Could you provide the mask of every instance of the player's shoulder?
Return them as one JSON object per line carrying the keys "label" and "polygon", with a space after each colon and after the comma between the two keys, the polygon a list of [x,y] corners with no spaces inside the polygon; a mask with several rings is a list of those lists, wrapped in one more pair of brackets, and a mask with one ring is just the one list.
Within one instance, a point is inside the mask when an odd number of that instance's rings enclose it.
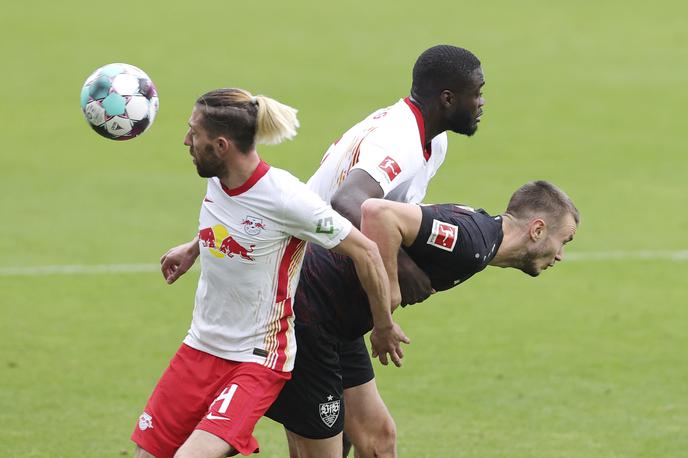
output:
{"label": "player's shoulder", "polygon": [[433,138],[431,143],[434,151],[438,148],[442,148],[446,150],[448,143],[448,137],[446,131],[439,134]]}
{"label": "player's shoulder", "polygon": [[436,204],[432,205],[422,205],[424,219],[448,224],[456,227],[458,232],[463,232],[470,236],[476,236],[480,235],[480,237],[469,237],[476,240],[481,239],[490,239],[499,235],[501,231],[501,216],[492,216],[483,209],[461,204]]}
{"label": "player's shoulder", "polygon": [[290,207],[297,206],[303,203],[307,202],[311,205],[324,205],[325,203],[319,195],[305,184],[302,180],[295,176],[290,172],[284,169],[273,167],[268,175],[275,195],[280,197],[283,203]]}
{"label": "player's shoulder", "polygon": [[379,111],[374,117],[379,118],[373,123],[371,123],[370,128],[365,137],[364,145],[375,145],[387,151],[400,156],[405,156],[416,157],[418,152],[421,148],[420,130],[418,121],[406,102],[402,98],[400,101],[384,110]]}

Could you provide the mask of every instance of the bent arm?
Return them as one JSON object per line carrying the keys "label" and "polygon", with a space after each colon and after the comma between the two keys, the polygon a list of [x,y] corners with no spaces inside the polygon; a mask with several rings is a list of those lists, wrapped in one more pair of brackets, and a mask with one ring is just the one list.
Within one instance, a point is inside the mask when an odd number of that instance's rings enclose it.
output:
{"label": "bent arm", "polygon": [[332,196],[331,203],[332,208],[350,221],[356,228],[360,228],[361,220],[361,206],[364,201],[370,198],[382,198],[384,194],[380,184],[376,181],[365,171],[359,169],[355,169],[350,172],[338,191]]}
{"label": "bent arm", "polygon": [[369,199],[364,202],[361,209],[361,232],[377,244],[381,257],[387,270],[391,293],[394,306],[398,305],[401,300],[400,288],[398,278],[397,264],[399,251],[402,246],[410,246],[415,240],[419,231],[422,219],[422,213],[419,205],[395,202],[382,199]]}
{"label": "bent arm", "polygon": [[165,253],[160,259],[161,267],[161,271],[167,283],[172,284],[192,266],[200,253],[199,242],[199,238],[197,234],[191,241],[172,248]]}
{"label": "bent arm", "polygon": [[[361,228],[361,205],[368,199],[372,198],[379,199],[384,197],[384,191],[378,182],[364,170],[355,169],[350,172],[340,188],[331,199],[331,204],[334,209],[353,223],[356,228]],[[395,307],[401,302],[405,304],[411,304],[423,301],[433,292],[430,280],[427,276],[410,258],[403,250],[398,255],[394,264],[395,276],[401,276],[402,293],[401,300],[393,302]],[[388,267],[392,265],[386,262],[384,266]]]}

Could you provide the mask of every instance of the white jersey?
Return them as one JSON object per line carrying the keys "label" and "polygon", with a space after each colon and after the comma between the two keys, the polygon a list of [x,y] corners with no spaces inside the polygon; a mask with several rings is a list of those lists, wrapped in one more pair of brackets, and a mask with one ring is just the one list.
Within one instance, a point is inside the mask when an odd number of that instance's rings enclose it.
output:
{"label": "white jersey", "polygon": [[426,194],[428,183],[444,160],[447,148],[447,137],[445,132],[433,138],[429,148],[425,148],[425,127],[421,111],[406,97],[390,107],[378,110],[350,129],[336,142],[330,146],[323,159],[319,168],[308,182],[308,186],[328,203],[352,169],[362,169],[380,184],[386,199],[402,202],[420,203]]}
{"label": "white jersey", "polygon": [[196,294],[192,323],[184,342],[194,348],[227,360],[258,363],[279,371],[292,371],[297,346],[294,338],[292,300],[298,282],[306,241],[311,241],[330,249],[337,245],[351,232],[352,225],[291,174],[261,162],[249,180],[237,189],[226,189],[216,177],[209,180],[199,219],[199,236],[201,273]]}

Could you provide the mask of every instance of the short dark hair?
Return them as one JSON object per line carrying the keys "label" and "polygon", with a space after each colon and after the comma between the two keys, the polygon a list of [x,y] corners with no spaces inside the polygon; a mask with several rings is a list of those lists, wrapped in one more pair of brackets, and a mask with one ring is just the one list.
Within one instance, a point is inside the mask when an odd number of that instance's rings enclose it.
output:
{"label": "short dark hair", "polygon": [[466,49],[450,45],[438,45],[428,49],[419,56],[413,68],[412,94],[421,97],[432,96],[446,89],[467,85],[471,80],[471,73],[481,65],[480,60],[472,53]]}
{"label": "short dark hair", "polygon": [[519,188],[512,196],[508,204],[506,212],[517,219],[528,219],[543,213],[552,217],[555,225],[567,214],[571,214],[574,218],[576,225],[580,223],[580,216],[578,210],[566,193],[554,185],[544,180],[540,180],[527,183]]}

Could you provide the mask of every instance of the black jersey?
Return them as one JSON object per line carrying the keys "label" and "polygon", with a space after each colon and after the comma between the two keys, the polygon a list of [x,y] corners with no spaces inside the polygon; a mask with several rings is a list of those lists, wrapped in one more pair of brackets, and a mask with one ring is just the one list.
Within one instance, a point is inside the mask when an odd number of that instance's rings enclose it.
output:
{"label": "black jersey", "polygon": [[[405,250],[421,269],[428,275],[435,290],[442,291],[462,283],[485,268],[494,257],[501,243],[503,236],[500,216],[492,217],[482,210],[454,204],[422,205],[422,219],[419,232],[414,242]],[[349,258],[332,252],[313,244],[309,244],[307,250],[295,299],[296,325],[318,325],[346,339],[352,339],[360,336],[372,329],[372,318],[367,297],[357,277],[353,263]]]}

